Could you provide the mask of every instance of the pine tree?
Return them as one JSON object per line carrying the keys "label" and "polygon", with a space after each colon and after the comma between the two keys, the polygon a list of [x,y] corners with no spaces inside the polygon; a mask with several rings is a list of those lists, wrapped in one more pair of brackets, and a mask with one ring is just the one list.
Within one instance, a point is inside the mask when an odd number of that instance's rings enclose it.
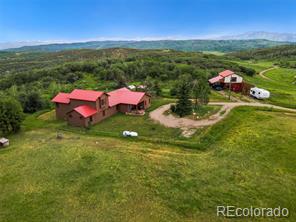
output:
{"label": "pine tree", "polygon": [[191,89],[191,85],[187,78],[182,78],[178,84],[177,95],[178,101],[177,99],[176,110],[175,112],[181,117],[188,115],[192,113],[192,103],[190,99]]}

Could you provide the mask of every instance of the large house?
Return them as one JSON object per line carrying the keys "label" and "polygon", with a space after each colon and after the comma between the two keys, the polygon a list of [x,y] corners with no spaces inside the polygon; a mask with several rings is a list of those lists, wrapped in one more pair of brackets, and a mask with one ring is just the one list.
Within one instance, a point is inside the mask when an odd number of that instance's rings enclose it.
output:
{"label": "large house", "polygon": [[219,73],[218,76],[216,76],[208,80],[210,84],[213,88],[221,88],[221,89],[225,88],[229,88],[230,85],[232,91],[238,92],[242,91],[244,85],[242,77],[234,73],[234,72],[230,70],[226,70],[224,71]]}
{"label": "large house", "polygon": [[119,112],[125,113],[129,113],[137,111],[142,111],[146,109],[150,106],[151,102],[151,97],[147,93],[141,92],[133,92],[126,88],[121,88],[108,93],[99,91],[87,90],[76,89],[69,93],[58,93],[52,100],[56,105],[56,118],[66,120],[70,125],[77,126],[88,127],[101,121],[106,118],[111,116]]}

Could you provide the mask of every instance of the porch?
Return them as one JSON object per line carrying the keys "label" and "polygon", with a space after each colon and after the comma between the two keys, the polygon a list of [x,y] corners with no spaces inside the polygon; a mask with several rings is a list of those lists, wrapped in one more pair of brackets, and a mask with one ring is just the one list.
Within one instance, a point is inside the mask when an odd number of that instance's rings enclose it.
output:
{"label": "porch", "polygon": [[138,115],[143,116],[145,113],[145,105],[144,101],[140,102],[139,104],[135,105],[130,105],[130,106],[127,112],[126,111],[126,115]]}

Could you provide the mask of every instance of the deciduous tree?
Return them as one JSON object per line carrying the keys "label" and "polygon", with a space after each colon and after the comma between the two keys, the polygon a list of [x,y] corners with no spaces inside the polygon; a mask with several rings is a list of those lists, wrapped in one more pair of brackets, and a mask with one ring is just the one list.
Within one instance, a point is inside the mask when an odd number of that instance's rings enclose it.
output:
{"label": "deciduous tree", "polygon": [[23,119],[23,114],[21,105],[15,99],[9,98],[1,98],[0,103],[0,137],[1,135],[5,135],[16,132],[20,129],[21,123]]}

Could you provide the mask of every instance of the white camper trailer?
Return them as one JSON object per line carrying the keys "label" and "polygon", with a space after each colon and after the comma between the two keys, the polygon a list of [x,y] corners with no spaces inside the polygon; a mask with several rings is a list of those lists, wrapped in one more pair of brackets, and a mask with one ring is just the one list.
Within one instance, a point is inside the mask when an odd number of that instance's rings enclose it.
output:
{"label": "white camper trailer", "polygon": [[251,88],[250,91],[250,95],[255,98],[260,99],[266,99],[270,97],[270,92],[264,89],[259,88],[255,87],[253,88]]}

